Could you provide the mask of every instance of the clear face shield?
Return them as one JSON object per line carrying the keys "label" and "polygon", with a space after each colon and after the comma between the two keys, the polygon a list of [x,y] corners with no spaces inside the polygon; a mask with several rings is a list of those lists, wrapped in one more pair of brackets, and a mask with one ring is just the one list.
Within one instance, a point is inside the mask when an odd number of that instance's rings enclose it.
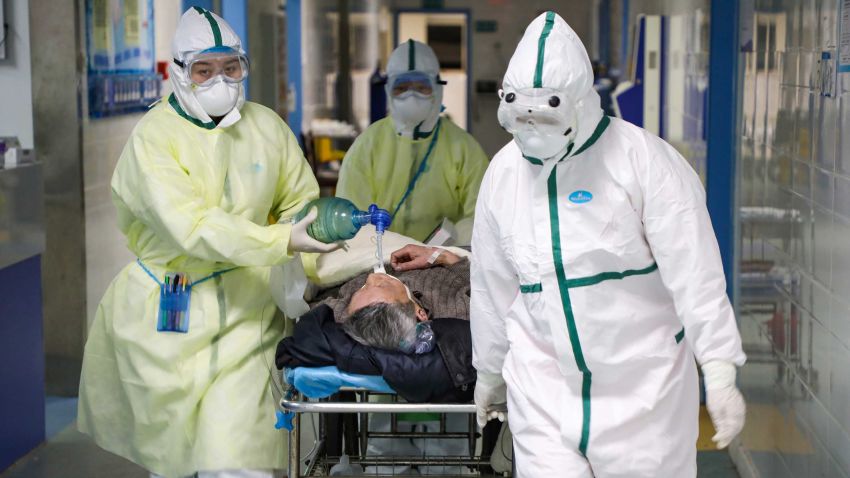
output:
{"label": "clear face shield", "polygon": [[236,84],[245,80],[249,73],[249,62],[247,56],[230,47],[217,47],[195,54],[187,55],[186,62],[181,62],[175,59],[175,63],[182,68],[193,85],[197,87],[207,87],[216,82],[219,77],[226,83]]}
{"label": "clear face shield", "polygon": [[574,101],[563,91],[547,88],[528,88],[520,90],[500,90],[499,95],[501,100],[498,111],[498,118],[501,126],[514,136],[524,155],[546,160],[563,150],[575,138],[577,131],[577,113]]}
{"label": "clear face shield", "polygon": [[498,116],[501,126],[511,134],[532,130],[543,136],[568,136],[575,133],[576,117],[575,103],[564,93],[558,90],[546,88],[529,88],[521,90],[500,90],[499,95],[501,100],[498,112]]}

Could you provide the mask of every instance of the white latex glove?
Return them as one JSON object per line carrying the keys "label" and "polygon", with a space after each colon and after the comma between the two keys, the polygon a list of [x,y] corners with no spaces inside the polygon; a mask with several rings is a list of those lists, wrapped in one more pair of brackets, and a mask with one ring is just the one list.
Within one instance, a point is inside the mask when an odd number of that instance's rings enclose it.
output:
{"label": "white latex glove", "polygon": [[305,217],[292,225],[290,241],[288,247],[290,254],[295,252],[316,253],[325,253],[334,251],[344,246],[344,242],[339,242],[327,244],[312,238],[307,232],[307,227],[317,218],[318,210],[314,206]]}
{"label": "white latex glove", "polygon": [[495,419],[504,422],[506,415],[506,384],[500,374],[494,374],[478,372],[476,386],[474,392],[474,400],[476,407],[477,423],[482,429],[490,419]]}
{"label": "white latex glove", "polygon": [[716,444],[718,449],[725,448],[743,429],[746,411],[743,396],[735,385],[736,369],[735,365],[729,362],[721,361],[710,361],[702,366],[706,391],[706,403],[708,411],[717,433],[712,439]]}

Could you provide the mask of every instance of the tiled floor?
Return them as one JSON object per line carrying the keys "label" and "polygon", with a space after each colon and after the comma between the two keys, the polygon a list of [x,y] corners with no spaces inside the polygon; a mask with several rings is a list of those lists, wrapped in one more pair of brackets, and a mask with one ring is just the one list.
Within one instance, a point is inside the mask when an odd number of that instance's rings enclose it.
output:
{"label": "tiled floor", "polygon": [[45,401],[46,403],[46,436],[48,440],[60,433],[75,421],[76,417],[77,402],[77,398],[47,396]]}
{"label": "tiled floor", "polygon": [[[74,426],[70,426],[50,439],[48,443],[36,450],[4,473],[0,474],[0,478],[53,478],[58,477],[71,478],[148,478],[148,474],[141,468],[121,458],[100,449],[87,437],[77,432]],[[698,478],[739,478],[727,453],[722,451],[699,451],[698,458]]]}
{"label": "tiled floor", "polygon": [[[73,398],[47,397],[46,404],[47,443],[38,448],[7,470],[0,474],[0,478],[52,478],[56,477],[71,478],[145,478],[149,476],[147,472],[129,461],[98,448],[88,437],[78,432],[75,424],[77,400]],[[738,474],[727,452],[714,450],[710,440],[713,430],[710,420],[703,408],[700,419],[701,434],[698,443],[698,478],[738,478]],[[766,410],[750,416],[755,419],[771,418],[771,410]]]}
{"label": "tiled floor", "polygon": [[723,451],[700,451],[697,458],[698,470],[698,478],[738,478],[739,476],[727,452]]}
{"label": "tiled floor", "polygon": [[[71,478],[145,478],[149,476],[144,470],[126,460],[100,449],[87,437],[76,431],[75,425],[71,424],[61,431],[49,437],[48,442],[30,454],[8,470],[0,474],[0,478],[52,478],[56,477]],[[727,453],[723,451],[702,451],[707,445],[706,441],[712,429],[701,434],[700,443],[701,450],[698,455],[699,478],[739,478]],[[49,401],[48,426],[61,422],[63,413],[70,409],[70,402]]]}
{"label": "tiled floor", "polygon": [[31,453],[0,476],[5,478],[148,478],[149,474],[139,467],[122,458],[100,449],[87,437],[76,431],[75,425],[71,425],[51,438],[48,442]]}

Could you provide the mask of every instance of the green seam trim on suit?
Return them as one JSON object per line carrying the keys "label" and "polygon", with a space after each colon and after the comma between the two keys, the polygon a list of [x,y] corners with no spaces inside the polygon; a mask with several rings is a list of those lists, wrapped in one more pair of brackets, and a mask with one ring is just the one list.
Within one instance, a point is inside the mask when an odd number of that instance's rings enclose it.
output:
{"label": "green seam trim on suit", "polygon": [[[597,284],[607,280],[617,280],[636,275],[648,274],[658,269],[656,263],[644,269],[619,272],[607,272],[588,277],[568,280],[564,269],[560,236],[558,205],[557,168],[553,168],[548,180],[548,193],[553,256],[561,299],[566,318],[570,342],[578,369],[582,372],[582,426],[579,450],[586,457],[589,440],[591,413],[591,396],[592,374],[585,363],[570,299],[569,289]],[[577,155],[587,150],[599,139],[610,123],[609,116],[603,116],[591,136],[573,155]],[[551,29],[548,21],[555,16],[551,11],[547,16],[547,24],[539,42],[537,71],[535,73],[535,87],[538,87],[538,74],[542,79],[542,59],[545,40]],[[523,155],[524,159],[535,165],[543,165],[543,160]],[[558,162],[563,161],[574,147],[572,143],[566,153]],[[520,289],[522,293],[526,293],[526,289],[535,285],[521,285]],[[684,329],[680,334],[684,337]]]}
{"label": "green seam trim on suit", "polygon": [[524,160],[525,159],[530,163],[534,165],[542,166],[543,165],[543,161],[537,158],[532,157],[523,155]]}
{"label": "green seam trim on suit", "polygon": [[602,119],[600,121],[589,139],[584,143],[580,149],[575,152],[575,156],[576,155],[580,154],[592,146],[599,138],[608,126],[610,123],[610,119],[607,115],[603,115]]}
{"label": "green seam trim on suit", "polygon": [[574,288],[590,286],[609,280],[620,280],[631,276],[648,274],[653,272],[658,269],[657,263],[653,263],[652,265],[646,268],[637,270],[628,270],[621,272],[606,272],[587,277],[567,280],[566,283],[567,288]]}
{"label": "green seam trim on suit", "polygon": [[168,100],[169,103],[180,116],[189,121],[195,125],[202,128],[210,130],[214,129],[217,125],[213,122],[205,123],[189,115],[183,110],[175,96],[173,92],[169,97]]}
{"label": "green seam trim on suit", "polygon": [[566,318],[570,341],[577,366],[583,375],[582,386],[582,396],[583,412],[581,436],[579,447],[579,451],[586,456],[589,438],[589,431],[591,415],[590,403],[591,383],[592,375],[585,362],[579,339],[569,293],[561,249],[558,206],[557,167],[551,173],[548,179],[548,193],[553,255],[561,299]]}
{"label": "green seam trim on suit", "polygon": [[197,12],[205,17],[210,24],[214,38],[214,42],[216,47],[222,46],[222,40],[221,31],[219,26],[217,22],[212,16],[209,11],[202,8],[196,6],[194,8]]}
{"label": "green seam trim on suit", "polygon": [[[606,129],[610,123],[610,117],[604,114],[591,136],[573,155],[574,156],[583,152],[590,148],[599,138]],[[543,161],[537,158],[523,155],[523,158],[535,165],[543,165]],[[570,153],[575,143],[571,143],[565,155],[557,161],[559,162],[564,160]]]}
{"label": "green seam trim on suit", "polygon": [[681,343],[685,336],[685,329],[683,326],[680,332],[676,334],[675,339],[677,344]]}
{"label": "green seam trim on suit", "polygon": [[[534,157],[523,155],[522,157],[532,164],[540,166],[544,165],[543,164],[543,160]],[[565,154],[557,161],[560,162],[564,160],[567,156],[569,156],[572,149],[575,143],[570,143]]]}
{"label": "green seam trim on suit", "polygon": [[545,24],[538,42],[537,61],[534,76],[534,88],[542,88],[542,83],[543,65],[544,61],[545,45],[547,39],[554,25],[554,20],[555,12],[549,11],[546,15]]}
{"label": "green seam trim on suit", "polygon": [[408,49],[409,53],[408,58],[409,58],[408,65],[408,71],[415,71],[415,49],[413,40],[409,38],[408,43]]}
{"label": "green seam trim on suit", "polygon": [[521,293],[535,293],[542,292],[542,283],[536,283],[534,284],[526,284],[520,285],[520,289]]}

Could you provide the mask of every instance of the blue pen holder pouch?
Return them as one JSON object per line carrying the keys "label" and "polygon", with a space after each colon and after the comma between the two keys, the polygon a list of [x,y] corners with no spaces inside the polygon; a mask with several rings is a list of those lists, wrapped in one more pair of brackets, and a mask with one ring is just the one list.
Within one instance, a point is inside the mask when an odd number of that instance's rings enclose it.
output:
{"label": "blue pen holder pouch", "polygon": [[183,276],[178,273],[173,276],[169,275],[166,283],[160,286],[159,314],[157,324],[157,331],[162,332],[172,332],[187,333],[189,329],[190,317],[190,308],[191,286],[186,279],[183,285]]}

